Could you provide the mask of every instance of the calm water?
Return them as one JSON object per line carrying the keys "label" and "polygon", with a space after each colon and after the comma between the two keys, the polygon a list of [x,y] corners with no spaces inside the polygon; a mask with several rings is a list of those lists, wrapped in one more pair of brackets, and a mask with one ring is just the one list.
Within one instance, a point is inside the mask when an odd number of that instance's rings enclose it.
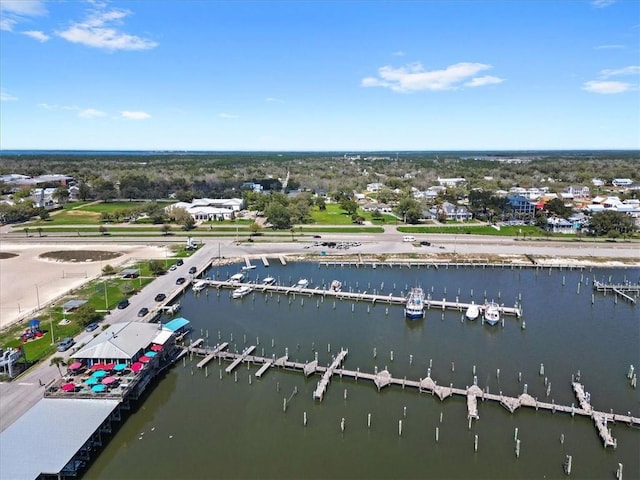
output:
{"label": "calm water", "polygon": [[[210,363],[207,372],[195,368],[196,359],[179,364],[157,383],[143,403],[128,417],[87,472],[85,478],[106,479],[149,478],[562,478],[565,455],[573,455],[573,478],[613,478],[618,462],[624,463],[624,479],[640,478],[640,431],[621,424],[612,426],[619,447],[605,450],[591,419],[522,408],[511,414],[494,402],[479,403],[479,419],[469,431],[465,398],[456,397],[443,400],[413,390],[390,386],[379,393],[371,382],[334,378],[321,404],[311,398],[318,378],[271,368],[260,380],[253,378],[258,367],[239,366],[235,383],[233,374],[218,377],[225,364]],[[462,321],[462,313],[430,310],[424,320],[410,323],[403,318],[402,307],[336,301],[253,293],[241,300],[230,299],[228,290],[196,296],[190,290],[182,300],[182,314],[194,324],[194,339],[203,335],[211,346],[222,340],[239,350],[258,341],[257,354],[282,356],[288,347],[290,360],[313,360],[315,349],[323,365],[342,347],[349,348],[346,367],[370,372],[387,367],[395,377],[424,378],[431,361],[433,377],[439,384],[472,385],[474,364],[479,386],[517,397],[526,382],[531,396],[568,405],[576,401],[570,385],[571,373],[579,371],[595,408],[640,415],[640,392],[631,388],[626,376],[630,363],[640,368],[639,308],[597,293],[592,305],[591,279],[639,282],[640,270],[565,270],[381,268],[328,268],[309,263],[277,265],[275,260],[269,270],[261,266],[249,272],[252,279],[273,274],[283,284],[292,284],[306,276],[314,287],[339,279],[347,290],[404,294],[410,286],[419,285],[436,297],[481,302],[485,296],[511,306],[521,295],[526,329],[521,329],[522,321],[507,316],[504,327]],[[211,271],[208,275],[225,278],[239,270],[237,265]],[[542,362],[552,387],[549,398],[539,369]],[[518,427],[521,444],[520,459],[515,456],[514,429]],[[290,397],[296,387],[298,392],[283,413],[283,399]],[[398,420],[403,420],[402,436],[398,435]],[[478,452],[474,452],[474,435],[479,439]],[[303,426],[303,412],[307,412],[308,426]],[[439,443],[435,441],[435,428],[439,426]],[[371,427],[367,429],[367,414],[372,416]],[[340,422],[344,417],[346,429],[341,433]]]}

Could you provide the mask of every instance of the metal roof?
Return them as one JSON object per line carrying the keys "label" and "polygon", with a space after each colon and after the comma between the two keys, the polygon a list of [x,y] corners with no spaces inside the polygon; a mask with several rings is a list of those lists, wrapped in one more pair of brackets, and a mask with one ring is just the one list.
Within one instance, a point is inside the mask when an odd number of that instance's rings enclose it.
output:
{"label": "metal roof", "polygon": [[87,303],[87,300],[81,299],[73,299],[66,302],[62,305],[63,310],[70,310],[75,309],[81,306],[86,303]]}
{"label": "metal roof", "polygon": [[44,398],[0,434],[0,477],[8,479],[35,479],[41,474],[55,474],[59,473],[117,406],[119,402],[115,400],[69,399],[58,399]]}
{"label": "metal roof", "polygon": [[127,322],[112,325],[90,341],[86,346],[71,356],[75,359],[115,360],[132,359],[139,351],[148,347],[153,341],[159,332],[159,326],[155,324],[142,323],[138,322]]}
{"label": "metal roof", "polygon": [[189,321],[183,317],[179,317],[174,319],[163,325],[163,328],[171,331],[174,332],[183,327],[187,325],[189,325],[190,321]]}

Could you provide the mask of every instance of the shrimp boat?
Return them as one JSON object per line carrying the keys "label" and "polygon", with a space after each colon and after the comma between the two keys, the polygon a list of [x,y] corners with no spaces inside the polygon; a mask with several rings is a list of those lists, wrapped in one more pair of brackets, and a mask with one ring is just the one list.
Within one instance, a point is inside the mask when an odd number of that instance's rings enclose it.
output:
{"label": "shrimp boat", "polygon": [[248,294],[252,291],[251,287],[247,285],[244,285],[232,291],[232,298],[241,298]]}
{"label": "shrimp boat", "polygon": [[405,316],[410,319],[416,319],[424,317],[424,293],[422,288],[416,287],[412,288],[407,298],[404,310]]}
{"label": "shrimp boat", "polygon": [[490,302],[485,304],[484,309],[484,319],[488,324],[493,326],[499,322],[500,318],[500,308],[498,304],[494,302]]}
{"label": "shrimp boat", "polygon": [[476,320],[480,314],[480,310],[479,306],[472,302],[467,309],[465,315],[469,320]]}
{"label": "shrimp boat", "polygon": [[276,279],[274,277],[270,276],[263,278],[262,282],[262,285],[272,285],[276,283]]}

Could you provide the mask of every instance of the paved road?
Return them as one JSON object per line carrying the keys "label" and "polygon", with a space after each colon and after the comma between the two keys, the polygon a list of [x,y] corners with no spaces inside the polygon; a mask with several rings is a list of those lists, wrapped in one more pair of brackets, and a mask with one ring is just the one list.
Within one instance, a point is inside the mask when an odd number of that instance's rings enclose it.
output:
{"label": "paved road", "polygon": [[[348,254],[376,254],[439,253],[444,252],[461,254],[518,255],[526,254],[550,257],[573,257],[588,260],[593,257],[604,258],[626,259],[640,265],[640,252],[638,243],[578,242],[559,242],[543,240],[517,241],[511,238],[464,235],[414,235],[418,241],[425,240],[432,242],[431,247],[418,247],[411,243],[402,241],[403,235],[390,226],[384,234],[323,234],[321,241],[360,241],[362,246],[334,252]],[[176,289],[175,279],[182,276],[189,279],[188,270],[191,266],[201,267],[213,258],[222,257],[231,258],[261,255],[273,256],[317,253],[328,248],[312,245],[317,241],[310,236],[297,237],[298,241],[277,243],[249,242],[237,244],[233,238],[195,238],[206,243],[178,269],[156,279],[153,283],[131,298],[129,307],[111,312],[103,322],[110,324],[138,319],[136,315],[141,307],[151,308],[157,305],[153,297],[160,292],[169,294]],[[41,383],[45,384],[59,377],[57,368],[44,361],[14,382],[0,384],[0,431],[4,430],[39,400],[43,394]],[[30,238],[11,236],[11,241],[70,243],[79,241],[74,237],[56,237]],[[122,237],[87,237],[82,239],[83,243],[105,244],[111,242],[126,243]],[[167,237],[160,236],[152,238],[146,237],[140,241],[147,243],[167,244]],[[83,345],[94,335],[83,333],[76,338],[76,345]],[[70,351],[60,355],[66,358],[70,355]]]}

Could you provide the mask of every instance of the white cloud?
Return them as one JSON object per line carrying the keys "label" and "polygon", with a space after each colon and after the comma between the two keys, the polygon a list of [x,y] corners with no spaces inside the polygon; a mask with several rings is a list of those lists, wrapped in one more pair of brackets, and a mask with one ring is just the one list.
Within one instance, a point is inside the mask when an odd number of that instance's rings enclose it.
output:
{"label": "white cloud", "polygon": [[4,102],[7,101],[16,101],[19,99],[2,88],[0,91],[0,101]]}
{"label": "white cloud", "polygon": [[607,7],[615,3],[616,0],[591,0],[591,5],[597,8],[602,8]]}
{"label": "white cloud", "polygon": [[238,115],[230,114],[222,112],[223,113],[219,113],[218,116],[219,118],[230,119],[235,119],[240,118]]}
{"label": "white cloud", "polygon": [[84,118],[94,118],[105,117],[107,114],[104,112],[92,108],[88,108],[83,110],[79,111],[78,116]]}
{"label": "white cloud", "polygon": [[145,112],[141,111],[121,111],[120,113],[122,118],[133,120],[144,120],[152,117],[151,116],[151,115]]}
{"label": "white cloud", "polygon": [[614,76],[623,75],[640,75],[640,66],[629,66],[619,69],[610,69],[602,70],[600,73],[601,76],[607,78]]}
{"label": "white cloud", "polygon": [[456,89],[466,86],[478,86],[503,82],[499,77],[474,77],[479,72],[491,69],[491,65],[479,63],[461,62],[439,70],[425,71],[421,63],[415,63],[402,67],[396,68],[385,66],[378,69],[378,77],[366,77],[361,82],[362,87],[385,87],[397,92],[413,92],[425,90],[435,91]]}
{"label": "white cloud", "polygon": [[599,45],[594,47],[595,50],[600,50],[619,49],[625,49],[626,47],[625,45],[617,44],[612,44],[608,45]]}
{"label": "white cloud", "polygon": [[403,57],[407,54],[403,51],[396,51],[392,53],[393,56],[402,57]]}
{"label": "white cloud", "polygon": [[476,77],[470,81],[465,83],[464,85],[470,87],[476,87],[495,84],[503,83],[504,79],[498,77],[492,76],[486,75],[488,76]]}
{"label": "white cloud", "polygon": [[270,103],[284,103],[284,100],[281,99],[276,97],[267,97],[266,99],[265,97],[265,102]]}
{"label": "white cloud", "polygon": [[602,94],[613,94],[622,93],[633,89],[633,85],[624,82],[614,81],[588,81],[583,84],[583,89],[590,92]]}
{"label": "white cloud", "polygon": [[45,42],[49,40],[50,38],[49,36],[40,31],[24,31],[23,34],[30,37],[35,39],[41,42]]}
{"label": "white cloud", "polygon": [[25,19],[27,17],[47,15],[47,10],[43,1],[37,0],[2,0],[0,3],[0,29],[6,31],[13,31],[14,26]]}
{"label": "white cloud", "polygon": [[122,19],[129,15],[130,11],[114,9],[116,10],[106,11],[99,10],[94,12],[90,15],[82,22],[74,23],[70,27],[63,31],[57,32],[57,35],[72,43],[77,43],[91,47],[104,49],[109,51],[124,50],[145,50],[155,48],[158,44],[157,42],[126,33],[116,28],[122,24]]}

